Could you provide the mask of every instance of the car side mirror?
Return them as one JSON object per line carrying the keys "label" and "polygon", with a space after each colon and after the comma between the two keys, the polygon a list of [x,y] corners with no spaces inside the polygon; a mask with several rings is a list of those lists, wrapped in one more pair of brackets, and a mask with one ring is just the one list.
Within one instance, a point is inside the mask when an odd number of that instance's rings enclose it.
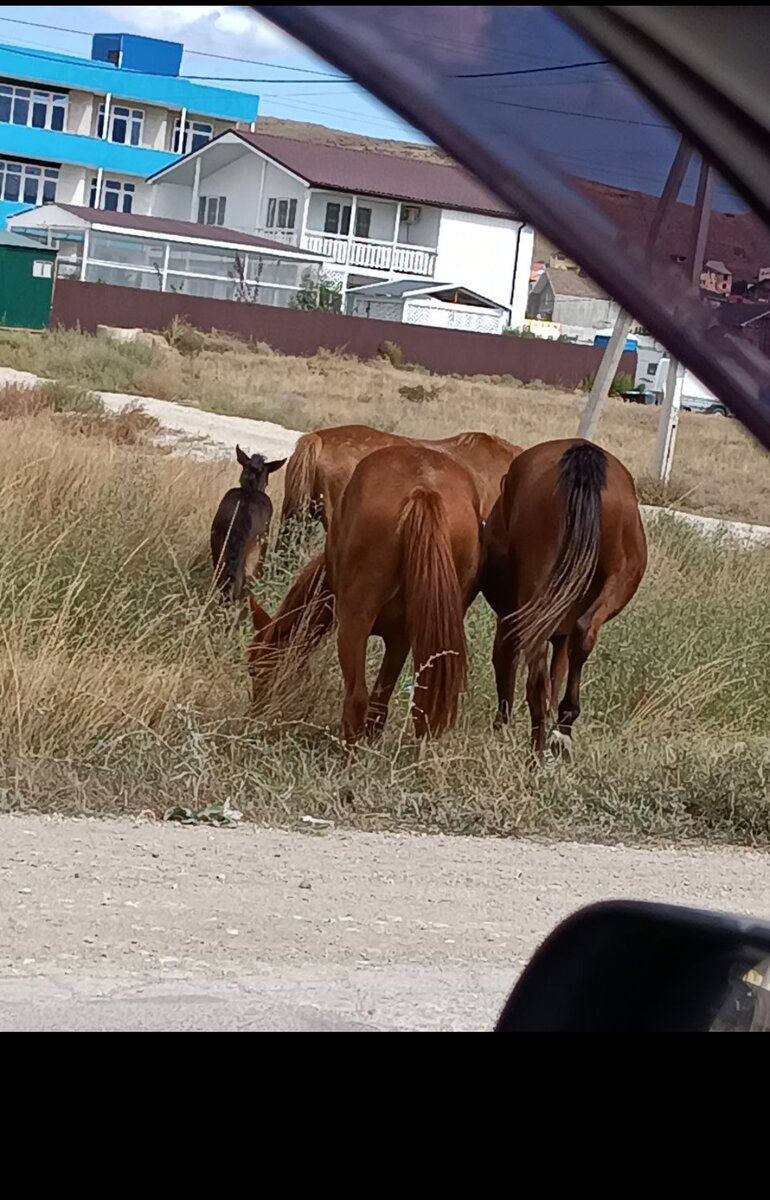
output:
{"label": "car side mirror", "polygon": [[635,902],[605,902],[582,909],[558,926],[538,949],[513,990],[498,1021],[495,1032],[770,1032],[770,924],[744,918],[673,906]]}

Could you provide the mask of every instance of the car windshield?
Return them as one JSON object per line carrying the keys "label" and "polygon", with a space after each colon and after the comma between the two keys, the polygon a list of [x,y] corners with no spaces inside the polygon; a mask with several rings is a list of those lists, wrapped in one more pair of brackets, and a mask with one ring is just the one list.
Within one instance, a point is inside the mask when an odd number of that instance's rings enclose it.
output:
{"label": "car windshield", "polygon": [[[770,192],[766,52],[770,10],[760,6],[163,6],[1,8],[0,16],[0,1029],[491,1030],[514,981],[551,930],[578,908],[605,899],[635,899],[770,918],[766,866],[770,840],[770,485]],[[723,1027],[765,1021],[767,971],[744,975],[742,957]],[[733,36],[751,18],[757,37]]]}

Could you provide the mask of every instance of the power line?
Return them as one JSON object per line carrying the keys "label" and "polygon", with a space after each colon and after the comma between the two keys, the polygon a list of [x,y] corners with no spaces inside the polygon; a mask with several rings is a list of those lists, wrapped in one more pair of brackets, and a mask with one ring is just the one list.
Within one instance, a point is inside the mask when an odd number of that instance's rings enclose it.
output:
{"label": "power line", "polygon": [[452,78],[465,79],[480,79],[544,74],[551,72],[561,72],[581,69],[591,67],[609,65],[609,60],[591,60],[583,62],[539,67],[497,71],[454,74]]}
{"label": "power line", "polygon": [[345,76],[317,78],[302,80],[250,77],[235,77],[192,75],[184,75],[179,77],[191,81],[203,82],[269,84],[298,86],[304,83],[317,85],[322,84],[356,84],[355,80]]}
{"label": "power line", "polygon": [[523,110],[590,120],[628,125],[672,131],[672,126],[664,123],[647,121],[633,118],[625,118],[594,114],[582,113],[568,110],[488,98],[482,96],[477,99],[506,107],[511,107]]}

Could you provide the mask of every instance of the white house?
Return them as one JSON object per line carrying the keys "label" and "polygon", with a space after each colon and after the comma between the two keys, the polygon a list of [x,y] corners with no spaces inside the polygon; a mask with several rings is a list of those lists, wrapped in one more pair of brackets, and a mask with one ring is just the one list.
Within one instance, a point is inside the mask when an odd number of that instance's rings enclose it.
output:
{"label": "white house", "polygon": [[351,315],[470,332],[501,333],[511,317],[507,308],[467,288],[452,284],[428,282],[423,278],[389,280],[349,289],[347,295],[347,312]]}
{"label": "white house", "polygon": [[459,166],[403,157],[370,149],[341,147],[242,130],[230,130],[152,176],[151,214],[157,217],[219,225],[322,256],[326,274],[347,289],[393,279],[451,280],[509,310],[512,325],[521,325],[525,316],[534,239],[533,230]]}

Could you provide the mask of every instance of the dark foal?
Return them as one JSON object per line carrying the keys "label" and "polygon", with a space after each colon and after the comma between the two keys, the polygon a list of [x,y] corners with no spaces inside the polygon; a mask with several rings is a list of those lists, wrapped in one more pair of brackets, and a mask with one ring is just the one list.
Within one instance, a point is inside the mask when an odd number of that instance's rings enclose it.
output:
{"label": "dark foal", "polygon": [[580,711],[581,670],[595,645],[601,626],[621,612],[636,593],[647,564],[646,541],[632,476],[617,458],[593,444],[580,440],[560,440],[535,445],[513,461],[485,529],[482,591],[498,618],[493,657],[498,697],[497,725],[509,720],[518,660],[521,656],[528,670],[527,691],[534,753],[541,756],[547,747],[568,754],[572,747],[572,727]]}
{"label": "dark foal", "polygon": [[268,536],[273,507],[266,490],[270,474],[280,469],[286,460],[267,461],[260,453],[249,456],[236,445],[236,458],[242,469],[239,486],[228,490],[221,500],[211,527],[210,541],[215,583],[223,597],[237,601],[241,599],[248,584],[259,576],[263,562],[263,550]]}

